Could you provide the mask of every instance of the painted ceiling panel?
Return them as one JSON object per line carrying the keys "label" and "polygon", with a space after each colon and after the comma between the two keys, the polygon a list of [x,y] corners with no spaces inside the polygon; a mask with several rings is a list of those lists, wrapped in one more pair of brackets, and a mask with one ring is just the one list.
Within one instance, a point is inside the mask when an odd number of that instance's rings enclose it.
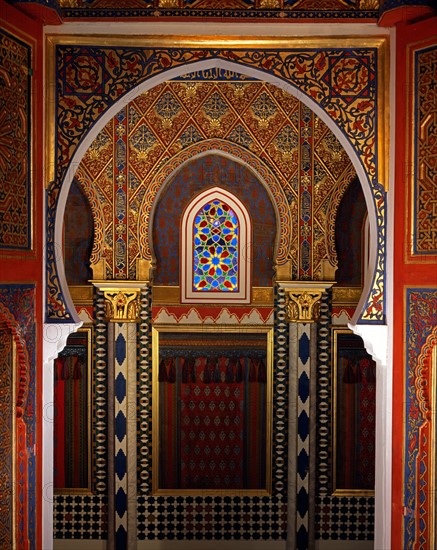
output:
{"label": "painted ceiling panel", "polygon": [[331,18],[338,19],[347,18],[374,19],[378,17],[378,11],[380,7],[380,0],[211,0],[125,0],[122,4],[117,0],[59,0],[58,2],[63,18],[79,18],[84,17],[105,18],[123,17],[130,18],[136,17],[169,18],[205,17],[212,18],[217,17],[231,19],[258,19],[256,18],[286,20],[290,18]]}

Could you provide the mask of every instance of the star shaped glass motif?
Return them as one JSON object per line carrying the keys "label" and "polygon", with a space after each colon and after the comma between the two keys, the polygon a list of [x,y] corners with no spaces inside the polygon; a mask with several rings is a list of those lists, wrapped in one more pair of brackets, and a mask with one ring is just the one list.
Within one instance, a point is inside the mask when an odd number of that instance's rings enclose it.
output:
{"label": "star shaped glass motif", "polygon": [[214,200],[204,205],[197,214],[194,221],[194,232],[193,290],[200,291],[238,292],[238,264],[239,224],[237,216],[229,206],[220,200]]}

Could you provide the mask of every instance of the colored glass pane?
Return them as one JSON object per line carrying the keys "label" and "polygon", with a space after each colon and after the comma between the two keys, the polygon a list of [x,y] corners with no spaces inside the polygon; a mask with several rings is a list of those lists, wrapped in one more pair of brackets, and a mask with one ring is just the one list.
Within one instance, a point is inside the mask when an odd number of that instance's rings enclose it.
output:
{"label": "colored glass pane", "polygon": [[194,244],[193,273],[193,290],[199,291],[238,292],[238,265],[239,259],[238,254],[239,224],[237,216],[227,204],[219,200],[214,200],[204,205],[195,217],[193,230]]}

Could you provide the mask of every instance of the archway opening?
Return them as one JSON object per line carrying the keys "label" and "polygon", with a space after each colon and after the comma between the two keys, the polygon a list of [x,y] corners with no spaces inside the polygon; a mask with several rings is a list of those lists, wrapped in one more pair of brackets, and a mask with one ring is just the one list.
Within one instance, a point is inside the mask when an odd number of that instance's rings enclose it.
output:
{"label": "archway opening", "polygon": [[[179,218],[188,200],[183,193],[224,183],[242,193],[242,181],[256,179],[253,158],[258,157],[258,167],[267,166],[282,186],[283,203],[276,202],[272,218],[279,217],[281,230],[289,232],[286,250],[287,268],[294,279],[323,278],[323,267],[334,260],[332,243],[335,236],[332,228],[327,239],[327,213],[337,212],[338,200],[356,174],[339,140],[310,109],[295,98],[287,97],[287,110],[279,104],[286,94],[278,92],[276,86],[253,79],[237,79],[232,85],[213,82],[203,94],[195,92],[197,83],[186,76],[159,85],[135,97],[116,114],[101,131],[85,155],[78,172],[78,180],[88,191],[94,186],[94,196],[100,197],[100,208],[92,204],[95,227],[102,228],[93,252],[94,256],[105,260],[103,272],[109,280],[134,280],[137,276],[137,260],[144,260],[142,242],[138,235],[146,212],[149,220],[146,226],[155,263],[154,290],[159,286],[166,287],[162,304],[153,296],[151,304],[178,306],[166,308],[167,319],[195,318],[193,312],[182,309],[179,296],[170,290],[179,286]],[[256,277],[267,271],[268,286],[272,286],[274,253],[271,245],[269,251],[260,255]],[[246,108],[244,121],[226,94],[241,100],[244,86],[252,88],[253,100]],[[253,213],[259,205],[252,195],[255,184],[248,187],[249,213]],[[312,196],[308,189],[308,178],[314,187],[325,192]],[[336,162],[343,163],[336,173],[332,177],[332,167]],[[259,223],[258,236],[265,234],[268,228]],[[260,269],[264,259],[272,262],[267,270]],[[314,152],[314,162],[306,162],[308,151]],[[309,222],[316,211],[319,216],[313,226]],[[316,240],[303,239],[311,225],[310,234]],[[310,259],[305,264],[301,263],[310,249]],[[317,177],[312,182],[310,168],[315,170]],[[286,213],[292,223],[282,224]],[[330,241],[332,248],[326,252],[326,241]],[[267,200],[277,200],[273,191]],[[195,97],[201,97],[202,101],[195,103]],[[231,158],[239,154],[238,162]]]}
{"label": "archway opening", "polygon": [[[291,84],[272,74],[266,73],[255,68],[242,65],[221,59],[212,59],[193,63],[189,65],[189,73],[211,69],[229,71],[252,78],[269,83],[297,98],[319,116],[322,121],[328,126],[345,150],[355,169],[362,188],[368,209],[370,238],[369,257],[369,266],[375,266],[377,254],[377,237],[378,233],[374,201],[367,174],[356,152],[348,139],[326,112],[310,97],[304,94]],[[105,125],[118,110],[121,104],[125,104],[126,99],[122,97],[103,113],[90,130],[77,148],[71,161],[72,165],[77,166],[94,139]],[[183,76],[187,73],[187,67],[181,66],[167,70],[141,83],[133,90],[128,92],[130,102],[143,93],[166,81]],[[73,175],[72,171],[68,171],[60,192],[56,216],[55,233],[59,236],[63,217],[66,198]],[[61,256],[57,255],[57,262],[61,286],[64,290],[64,294],[68,306],[72,306],[69,293],[65,283],[64,267],[61,261]],[[369,269],[369,276],[365,282],[359,306],[360,311],[364,305],[371,288],[373,267]],[[357,312],[355,322],[360,318]]]}

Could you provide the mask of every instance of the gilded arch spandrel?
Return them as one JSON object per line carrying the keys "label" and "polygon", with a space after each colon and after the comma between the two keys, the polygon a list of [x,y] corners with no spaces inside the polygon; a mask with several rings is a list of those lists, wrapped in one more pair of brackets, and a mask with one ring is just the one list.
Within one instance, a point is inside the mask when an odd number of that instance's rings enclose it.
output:
{"label": "gilded arch spandrel", "polygon": [[[125,266],[122,277],[137,278],[137,260],[154,261],[153,248],[149,238],[153,224],[153,209],[162,192],[177,171],[198,157],[212,154],[226,156],[252,171],[267,189],[275,206],[279,230],[274,263],[279,266],[290,265],[293,280],[299,277],[301,234],[296,229],[299,225],[299,205],[302,195],[310,184],[312,200],[312,215],[305,222],[305,229],[311,233],[312,252],[306,275],[318,280],[326,276],[326,268],[336,268],[335,231],[336,212],[344,191],[357,173],[342,145],[324,122],[295,97],[271,84],[219,69],[211,69],[189,74],[159,85],[136,97],[113,118],[98,135],[85,154],[76,173],[76,178],[80,181],[93,209],[95,238],[91,263],[95,265],[103,259],[108,278],[119,277],[114,265],[118,255],[113,245],[122,233],[127,235],[128,262],[124,249],[120,255],[120,263]],[[118,208],[113,197],[114,182],[124,188],[127,181],[126,201],[129,223],[128,234],[124,219],[112,219],[112,211]],[[300,166],[299,159],[310,146],[310,160],[305,169]],[[314,136],[309,144],[307,136]]]}
{"label": "gilded arch spandrel", "polygon": [[[48,247],[48,292],[50,297],[47,314],[49,320],[68,320],[73,317],[66,307],[59,277],[54,243],[56,210],[64,178],[68,188],[72,161],[80,160],[82,142],[92,122],[103,118],[94,128],[94,132],[109,116],[109,111],[120,97],[124,103],[140,94],[142,83],[156,84],[171,76],[172,70],[188,66],[194,71],[199,63],[230,66],[256,77],[266,76],[275,79],[308,104],[322,112],[324,119],[333,121],[340,130],[339,137],[356,153],[362,181],[366,179],[370,186],[377,225],[378,252],[373,282],[361,316],[364,322],[384,323],[385,205],[385,192],[382,183],[386,181],[385,155],[381,148],[386,147],[386,121],[384,117],[384,104],[386,64],[385,53],[388,41],[384,38],[371,38],[335,39],[336,47],[331,48],[332,39],[264,39],[250,40],[226,38],[212,48],[210,37],[187,38],[177,43],[175,38],[163,38],[123,39],[123,47],[116,43],[122,39],[87,38],[87,46],[76,46],[77,37],[48,38],[53,63],[49,75],[58,81],[58,97],[48,97],[50,105],[55,104],[57,113],[47,127],[56,129],[56,153],[53,140],[47,150],[56,157],[56,172],[48,173],[48,179],[52,181],[49,200]],[[52,156],[48,159],[47,166],[53,166]],[[90,80],[83,77],[90,74],[95,75]]]}

